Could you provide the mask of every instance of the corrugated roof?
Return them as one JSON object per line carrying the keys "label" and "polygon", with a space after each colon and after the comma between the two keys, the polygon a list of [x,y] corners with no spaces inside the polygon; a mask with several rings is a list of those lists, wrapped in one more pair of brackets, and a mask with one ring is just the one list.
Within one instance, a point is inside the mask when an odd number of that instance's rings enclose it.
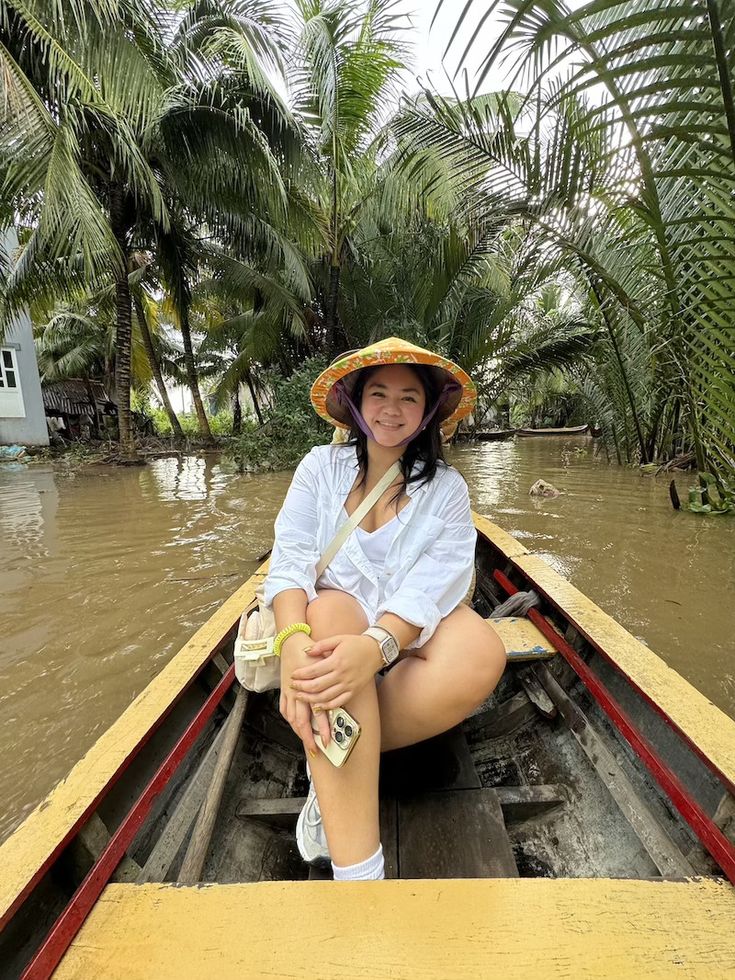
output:
{"label": "corrugated roof", "polygon": [[43,400],[45,409],[51,412],[55,411],[69,415],[87,415],[92,416],[93,412],[89,397],[89,388],[97,404],[98,410],[103,410],[108,404],[114,404],[102,382],[96,381],[85,382],[84,380],[72,379],[43,385],[42,390]]}

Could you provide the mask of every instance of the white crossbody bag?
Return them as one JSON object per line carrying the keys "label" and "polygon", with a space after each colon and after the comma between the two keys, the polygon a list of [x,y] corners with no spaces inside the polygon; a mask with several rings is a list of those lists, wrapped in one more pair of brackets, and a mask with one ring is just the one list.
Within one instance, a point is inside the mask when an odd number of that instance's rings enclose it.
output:
{"label": "white crossbody bag", "polygon": [[[271,608],[265,606],[262,584],[256,592],[256,603],[242,614],[235,643],[234,654],[236,676],[245,689],[256,692],[263,692],[280,686],[280,657],[276,656],[273,649],[276,632],[275,619]],[[389,470],[340,529],[330,543],[316,567],[317,581],[349,536],[400,472],[400,464],[398,460]]]}

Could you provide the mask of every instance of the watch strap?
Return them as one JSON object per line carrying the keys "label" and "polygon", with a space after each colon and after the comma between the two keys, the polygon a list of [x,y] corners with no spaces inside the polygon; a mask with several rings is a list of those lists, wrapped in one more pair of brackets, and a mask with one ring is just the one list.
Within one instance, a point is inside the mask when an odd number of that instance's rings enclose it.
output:
{"label": "watch strap", "polygon": [[[370,636],[378,642],[385,666],[389,666],[394,663],[400,651],[400,645],[397,639],[392,632],[384,627],[375,625],[367,628],[362,635]],[[393,642],[396,653],[392,659],[388,659],[385,654],[384,645],[389,640]]]}

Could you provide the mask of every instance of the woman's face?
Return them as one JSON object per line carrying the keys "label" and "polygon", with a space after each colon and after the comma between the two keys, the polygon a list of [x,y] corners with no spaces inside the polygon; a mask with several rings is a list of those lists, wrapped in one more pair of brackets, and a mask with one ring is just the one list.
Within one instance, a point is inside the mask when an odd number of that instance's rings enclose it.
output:
{"label": "woman's face", "polygon": [[389,365],[376,369],[370,376],[363,391],[360,411],[378,444],[387,447],[396,446],[415,432],[424,417],[426,405],[425,393],[420,380],[411,368],[404,365]]}

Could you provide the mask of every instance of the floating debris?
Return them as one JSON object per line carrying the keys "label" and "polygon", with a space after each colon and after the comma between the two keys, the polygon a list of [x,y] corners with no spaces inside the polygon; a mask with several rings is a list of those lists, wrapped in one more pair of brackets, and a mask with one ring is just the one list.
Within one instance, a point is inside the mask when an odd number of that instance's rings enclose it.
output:
{"label": "floating debris", "polygon": [[543,480],[537,480],[529,490],[529,495],[534,496],[548,497],[552,498],[558,496],[561,492],[552,485]]}

